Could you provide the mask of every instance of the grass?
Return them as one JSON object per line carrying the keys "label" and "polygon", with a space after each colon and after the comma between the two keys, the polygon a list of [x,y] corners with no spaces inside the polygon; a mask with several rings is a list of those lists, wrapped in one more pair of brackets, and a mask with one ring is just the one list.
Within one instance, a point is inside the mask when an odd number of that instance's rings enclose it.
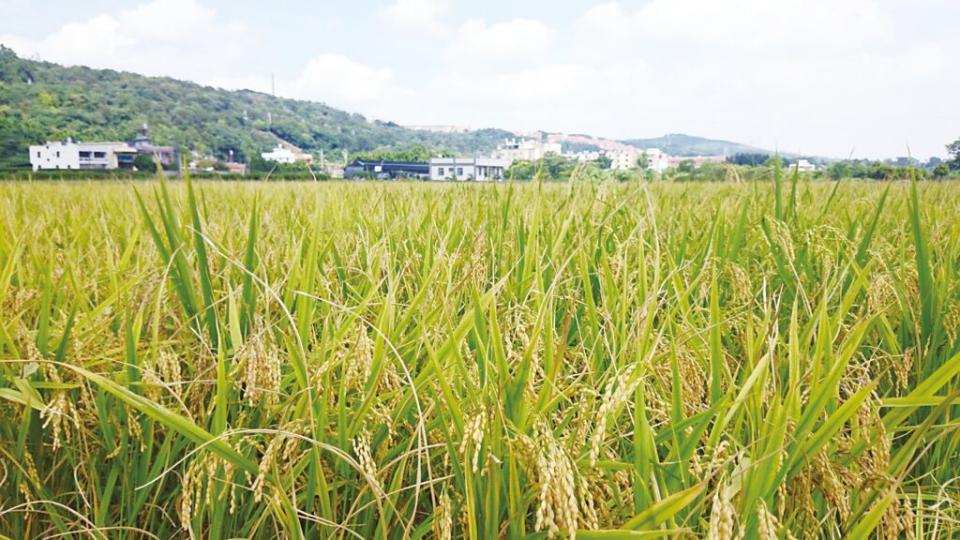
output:
{"label": "grass", "polygon": [[0,183],[0,538],[551,538],[947,538],[959,535],[960,345],[960,193],[953,184],[819,184],[778,169],[775,182],[751,184],[523,184],[491,186],[447,184]]}

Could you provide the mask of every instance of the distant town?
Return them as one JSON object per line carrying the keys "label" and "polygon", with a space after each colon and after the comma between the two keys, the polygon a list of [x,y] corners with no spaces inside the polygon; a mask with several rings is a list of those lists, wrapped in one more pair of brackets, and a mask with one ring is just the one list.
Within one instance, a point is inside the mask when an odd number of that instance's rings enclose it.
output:
{"label": "distant town", "polygon": [[[603,163],[605,169],[616,171],[643,170],[661,174],[686,162],[697,168],[707,163],[725,163],[728,155],[672,156],[657,148],[635,148],[565,151],[561,143],[544,141],[531,138],[506,139],[488,155],[460,156],[439,155],[423,161],[361,158],[349,160],[346,151],[340,160],[329,160],[321,153],[320,159],[289,143],[279,141],[275,147],[258,155],[263,161],[280,166],[301,164],[334,178],[363,179],[400,179],[476,181],[501,181],[507,178],[511,165],[518,162],[538,162],[551,155],[578,163]],[[184,166],[177,148],[153,144],[148,124],[144,124],[133,140],[121,142],[83,142],[70,139],[29,146],[30,162],[33,171],[104,170],[154,171],[158,166],[175,174]],[[191,171],[242,174],[248,173],[248,164],[231,160],[219,161],[191,152],[186,165]],[[817,165],[801,158],[795,165],[802,172],[817,171]]]}

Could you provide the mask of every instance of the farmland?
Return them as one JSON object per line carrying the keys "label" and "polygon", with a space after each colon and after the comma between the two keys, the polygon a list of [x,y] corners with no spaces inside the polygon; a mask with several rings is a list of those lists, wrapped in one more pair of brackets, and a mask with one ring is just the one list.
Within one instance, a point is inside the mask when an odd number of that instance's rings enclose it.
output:
{"label": "farmland", "polygon": [[776,181],[739,183],[523,183],[496,185],[391,183],[49,182],[0,184],[0,538],[562,538],[945,538],[960,535],[960,405],[960,190],[952,183],[816,182],[777,174]]}

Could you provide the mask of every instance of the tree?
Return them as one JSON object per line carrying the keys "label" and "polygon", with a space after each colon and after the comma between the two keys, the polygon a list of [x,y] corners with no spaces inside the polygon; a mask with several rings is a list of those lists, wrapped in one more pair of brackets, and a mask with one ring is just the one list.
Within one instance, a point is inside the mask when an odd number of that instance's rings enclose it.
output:
{"label": "tree", "polygon": [[649,167],[649,157],[646,151],[645,151],[640,154],[637,160],[637,165],[642,171],[646,171]]}
{"label": "tree", "polygon": [[948,153],[951,155],[952,159],[950,162],[950,168],[953,170],[960,170],[960,137],[952,143],[946,146]]}
{"label": "tree", "polygon": [[690,159],[685,159],[679,163],[678,168],[678,172],[685,174],[691,174],[696,170],[696,165],[694,161]]}
{"label": "tree", "polygon": [[945,163],[940,163],[934,168],[933,173],[934,178],[938,179],[942,179],[949,175],[950,171],[949,166]]}
{"label": "tree", "polygon": [[139,154],[134,158],[133,165],[139,171],[148,172],[152,172],[156,171],[156,164],[153,156],[148,154]]}
{"label": "tree", "polygon": [[612,159],[605,155],[600,155],[595,161],[598,167],[603,170],[610,169],[612,165]]}
{"label": "tree", "polygon": [[831,179],[835,181],[840,180],[851,176],[850,166],[844,162],[837,162],[829,165],[827,172]]}

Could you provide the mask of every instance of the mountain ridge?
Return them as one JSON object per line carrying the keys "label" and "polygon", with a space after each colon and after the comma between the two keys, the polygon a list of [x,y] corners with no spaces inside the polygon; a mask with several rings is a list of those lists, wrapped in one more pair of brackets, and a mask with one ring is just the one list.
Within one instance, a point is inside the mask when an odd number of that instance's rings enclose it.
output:
{"label": "mountain ridge", "polygon": [[[177,146],[224,159],[246,160],[276,143],[276,137],[309,152],[365,151],[383,149],[406,149],[419,146],[468,154],[492,151],[503,139],[525,135],[521,132],[496,128],[441,132],[404,127],[392,121],[374,120],[318,102],[278,97],[246,89],[227,90],[166,77],[151,77],[130,72],[65,65],[22,58],[0,43],[0,167],[23,167],[28,165],[27,146],[49,140],[129,140],[143,123],[149,124],[155,142]],[[738,150],[761,151],[744,144],[680,135],[687,144],[657,144],[674,136],[646,139],[617,140],[589,135],[540,132],[543,139],[564,141],[573,148],[624,149],[645,144],[678,156],[713,152],[720,144]]]}

